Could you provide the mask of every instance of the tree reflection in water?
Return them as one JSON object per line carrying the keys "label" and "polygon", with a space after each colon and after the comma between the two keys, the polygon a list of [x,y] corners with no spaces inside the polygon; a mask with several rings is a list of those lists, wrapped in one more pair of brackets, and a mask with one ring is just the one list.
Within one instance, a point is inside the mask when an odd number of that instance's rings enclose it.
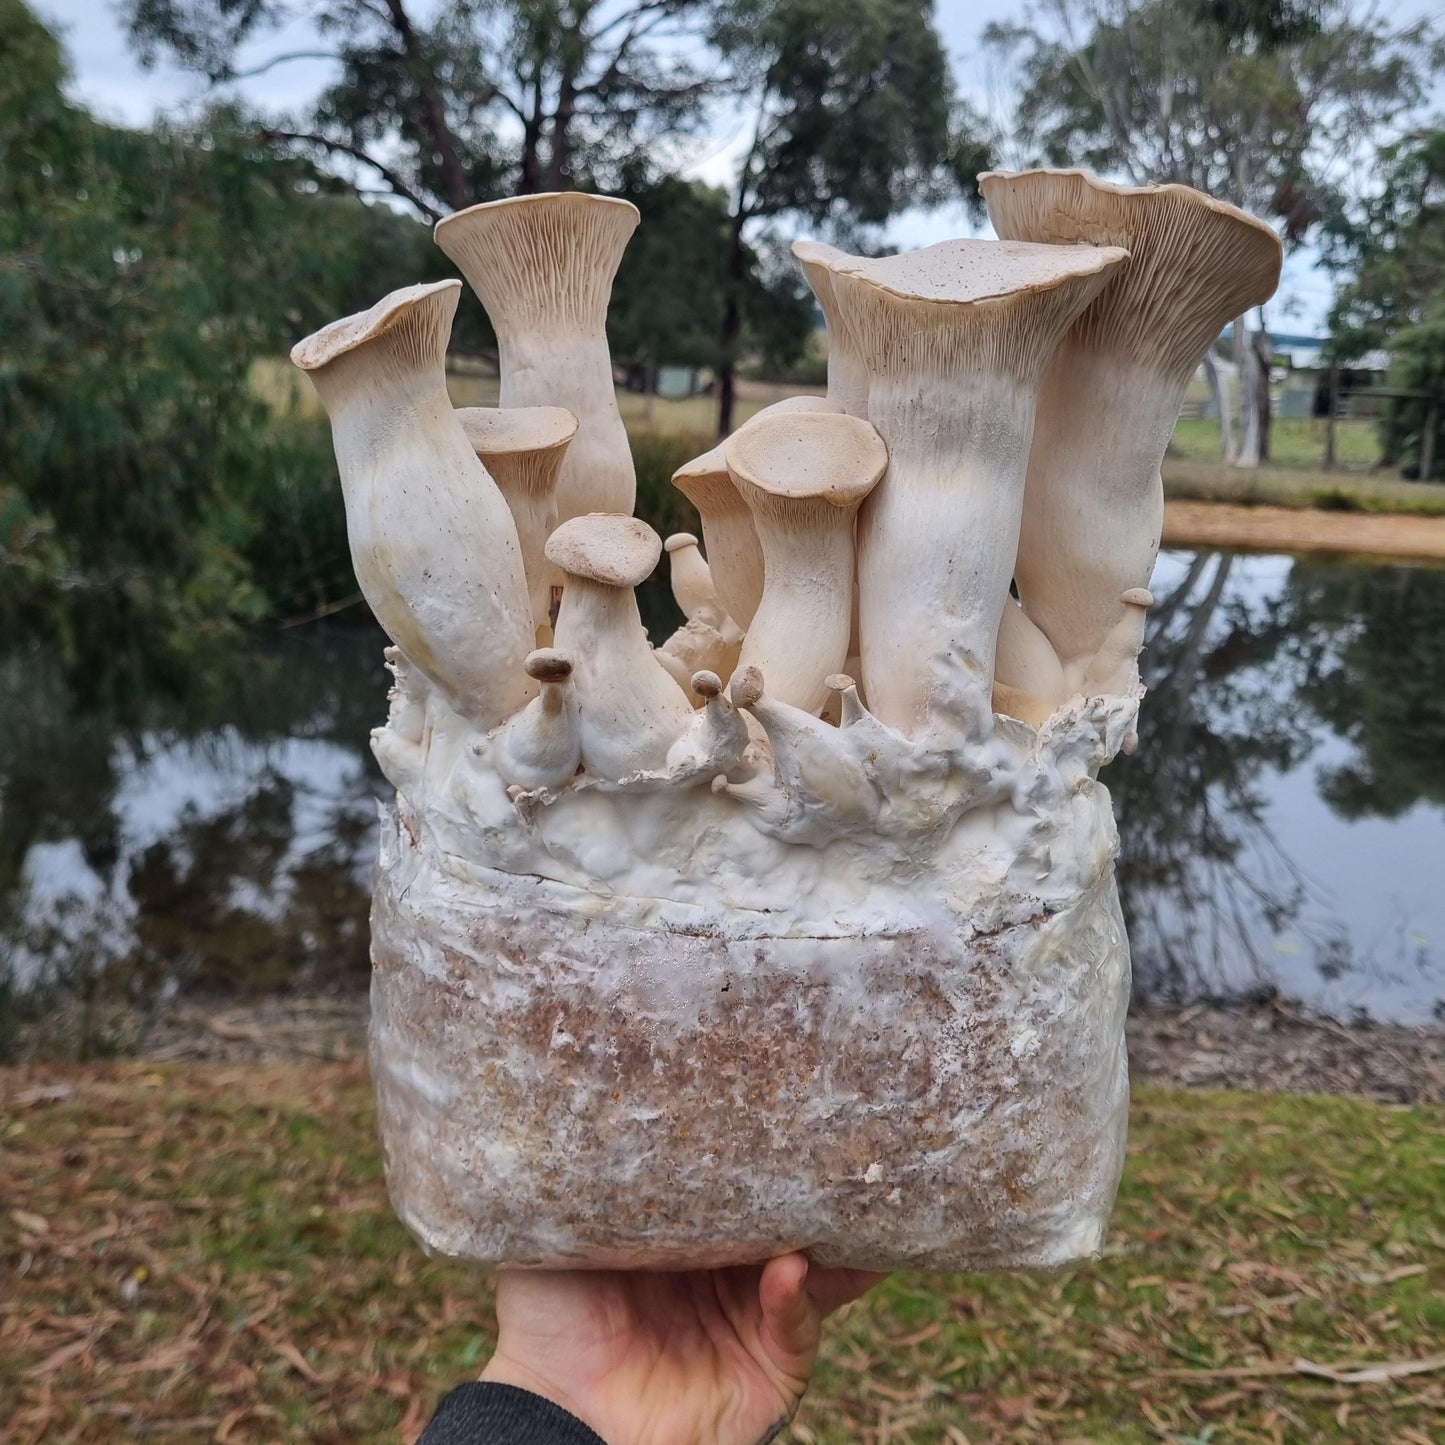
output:
{"label": "tree reflection in water", "polygon": [[364,985],[368,970],[366,921],[375,844],[375,800],[386,792],[366,745],[369,728],[384,714],[386,685],[378,630],[352,624],[233,638],[193,653],[190,666],[143,687],[92,689],[93,679],[63,668],[51,654],[23,648],[0,662],[0,1014],[12,1023],[64,1002],[81,1054],[105,1047],[109,1007],[122,1000],[141,1009],[175,994],[253,994]]}
{"label": "tree reflection in water", "polygon": [[[1363,965],[1379,966],[1375,921],[1342,916],[1328,890],[1296,862],[1304,837],[1280,838],[1276,822],[1283,781],[1321,751],[1344,756],[1315,769],[1317,793],[1341,819],[1398,818],[1422,804],[1445,805],[1445,570],[1213,554],[1161,557],[1142,670],[1150,691],[1141,721],[1139,754],[1115,766],[1109,777],[1121,827],[1120,888],[1133,946],[1137,997],[1175,1001],[1233,995],[1276,984],[1281,955],[1306,950],[1325,984]],[[1440,937],[1406,931],[1399,958],[1420,974],[1420,987],[1440,991]],[[1445,829],[1438,816],[1423,823],[1438,847],[1445,847]],[[1350,834],[1339,828],[1339,852],[1348,854]]]}

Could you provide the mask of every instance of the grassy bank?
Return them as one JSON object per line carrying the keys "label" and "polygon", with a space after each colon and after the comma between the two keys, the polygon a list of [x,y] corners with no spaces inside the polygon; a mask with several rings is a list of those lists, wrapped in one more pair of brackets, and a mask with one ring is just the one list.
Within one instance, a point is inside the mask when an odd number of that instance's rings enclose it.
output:
{"label": "grassy bank", "polygon": [[[176,1439],[363,1441],[412,1439],[443,1389],[475,1372],[491,1341],[490,1291],[480,1273],[423,1259],[391,1218],[384,1199],[365,1076],[357,1065],[167,1067],[120,1065],[1,1073],[6,1286],[0,1298],[0,1352],[7,1441]],[[1417,1363],[1439,1353],[1445,1325],[1445,1252],[1437,1193],[1443,1111],[1334,1099],[1147,1091],[1136,1099],[1128,1167],[1106,1260],[1067,1277],[1049,1280],[897,1277],[831,1325],[823,1364],[791,1438],[806,1441],[1209,1442],[1331,1439],[1419,1445],[1439,1437],[1445,1378],[1439,1369],[1347,1383],[1302,1371],[1298,1359],[1346,1372],[1364,1362]]]}

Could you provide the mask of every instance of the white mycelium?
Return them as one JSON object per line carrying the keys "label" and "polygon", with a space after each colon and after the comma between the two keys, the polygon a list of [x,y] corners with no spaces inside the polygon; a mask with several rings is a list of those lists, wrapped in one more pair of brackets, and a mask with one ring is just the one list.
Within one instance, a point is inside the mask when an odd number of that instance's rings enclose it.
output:
{"label": "white mycelium", "polygon": [[[1130,967],[1112,876],[1117,834],[1099,768],[1135,743],[1158,433],[1221,308],[1269,289],[1258,229],[1231,214],[1196,255],[1159,249],[1199,217],[1215,228],[1224,209],[1168,187],[1169,222],[1080,229],[1088,183],[1014,176],[985,187],[1010,242],[957,242],[872,262],[811,242],[796,248],[839,342],[828,396],[774,406],[673,479],[699,509],[707,557],[688,533],[668,538],[672,584],[688,622],[654,651],[633,596],[663,548],[630,507],[630,463],[620,454],[601,310],[633,213],[597,197],[541,197],[463,212],[437,231],[487,302],[503,349],[503,410],[451,414],[440,362],[456,284],[399,292],[297,347],[333,418],[358,578],[391,639],[392,711],[372,743],[398,798],[386,815],[373,914],[373,1067],[389,1184],[398,1213],[429,1249],[510,1265],[703,1266],[807,1248],[818,1262],[949,1269],[1053,1266],[1099,1249],[1122,1162],[1127,1086],[1122,1030]],[[1238,244],[1249,279],[1218,296],[1216,250]],[[1072,450],[1061,427],[1084,406],[1091,426]],[[1134,245],[1149,253],[1149,284],[1131,285]],[[1188,280],[1164,306],[1169,267]],[[1000,210],[1002,182],[1029,205]]]}

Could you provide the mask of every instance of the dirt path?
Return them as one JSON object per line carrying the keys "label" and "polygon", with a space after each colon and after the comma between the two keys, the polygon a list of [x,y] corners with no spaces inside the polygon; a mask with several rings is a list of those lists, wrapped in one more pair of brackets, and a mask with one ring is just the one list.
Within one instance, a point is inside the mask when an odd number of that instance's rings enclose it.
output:
{"label": "dirt path", "polygon": [[1445,561],[1445,517],[1426,517],[1403,514],[1371,514],[1180,500],[1167,500],[1163,533],[1164,546],[1224,547],[1260,551],[1318,552]]}

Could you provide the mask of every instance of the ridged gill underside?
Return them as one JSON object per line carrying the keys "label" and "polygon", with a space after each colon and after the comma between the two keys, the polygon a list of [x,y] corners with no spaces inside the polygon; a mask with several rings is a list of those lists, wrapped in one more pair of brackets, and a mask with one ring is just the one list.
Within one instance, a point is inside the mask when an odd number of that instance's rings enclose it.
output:
{"label": "ridged gill underside", "polygon": [[434,235],[439,246],[457,263],[483,302],[498,331],[560,324],[584,330],[603,327],[613,280],[627,242],[638,223],[638,212],[630,203],[578,193],[565,193],[489,203],[458,213],[439,222]]}
{"label": "ridged gill underside", "polygon": [[1116,352],[1157,369],[1169,380],[1187,379],[1225,324],[1268,299],[1278,285],[1282,256],[1280,241],[1268,225],[1247,213],[1179,184],[1131,188],[1110,185],[1082,171],[1040,171],[1016,174],[992,173],[980,182],[993,224],[1001,237],[1048,244],[1117,245],[1130,251],[1131,261],[1075,323],[1070,341],[1086,349]]}
{"label": "ridged gill underside", "polygon": [[289,355],[299,369],[313,373],[364,349],[382,352],[402,369],[409,372],[443,359],[462,285],[455,280],[403,288],[388,295],[366,311],[334,321],[296,344]]}

